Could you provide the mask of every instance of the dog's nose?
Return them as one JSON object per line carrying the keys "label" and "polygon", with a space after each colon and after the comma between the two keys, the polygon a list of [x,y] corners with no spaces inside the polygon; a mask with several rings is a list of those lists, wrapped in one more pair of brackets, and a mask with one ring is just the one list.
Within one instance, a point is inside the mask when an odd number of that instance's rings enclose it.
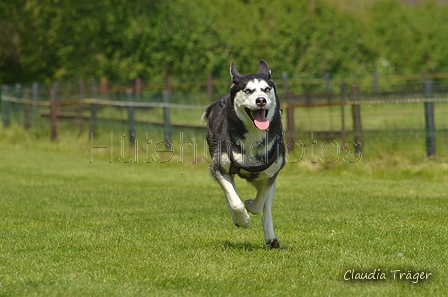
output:
{"label": "dog's nose", "polygon": [[265,106],[267,102],[265,98],[261,97],[260,97],[256,99],[256,104],[260,107],[261,107]]}

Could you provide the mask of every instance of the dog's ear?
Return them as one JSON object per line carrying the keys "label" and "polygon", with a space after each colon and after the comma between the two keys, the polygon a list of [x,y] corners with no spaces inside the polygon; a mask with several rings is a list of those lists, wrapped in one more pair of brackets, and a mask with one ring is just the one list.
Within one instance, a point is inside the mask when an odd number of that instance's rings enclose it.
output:
{"label": "dog's ear", "polygon": [[238,84],[241,78],[243,77],[234,66],[234,62],[232,62],[231,65],[230,70],[230,74],[232,78],[232,82],[235,84]]}
{"label": "dog's ear", "polygon": [[269,78],[270,80],[271,72],[271,71],[268,65],[265,60],[261,59],[259,63],[258,75],[259,74],[267,75]]}

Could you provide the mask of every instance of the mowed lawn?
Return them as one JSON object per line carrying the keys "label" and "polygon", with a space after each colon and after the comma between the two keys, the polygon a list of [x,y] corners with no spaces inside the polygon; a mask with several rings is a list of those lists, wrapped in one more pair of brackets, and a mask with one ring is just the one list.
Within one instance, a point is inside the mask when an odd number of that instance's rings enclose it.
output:
{"label": "mowed lawn", "polygon": [[[265,249],[260,216],[252,216],[252,228],[246,229],[236,228],[231,221],[221,189],[209,176],[206,163],[191,164],[174,162],[159,164],[109,162],[103,158],[90,163],[88,154],[40,150],[31,146],[2,144],[0,152],[0,296],[448,296],[448,264],[448,190],[446,179],[413,175],[411,171],[387,175],[363,174],[362,170],[311,170],[307,167],[289,163],[279,177],[273,211],[276,234],[283,241],[281,250]],[[238,182],[243,199],[253,198],[254,192],[245,182]],[[383,272],[385,280],[353,280],[363,273],[379,279]],[[425,273],[426,280],[419,279],[421,271]]]}

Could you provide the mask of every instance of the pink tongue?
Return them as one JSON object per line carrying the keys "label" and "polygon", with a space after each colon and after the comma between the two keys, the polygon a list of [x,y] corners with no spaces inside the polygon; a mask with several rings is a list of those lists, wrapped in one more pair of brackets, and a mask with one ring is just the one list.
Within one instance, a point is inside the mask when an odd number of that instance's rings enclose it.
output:
{"label": "pink tongue", "polygon": [[257,128],[261,130],[266,130],[269,126],[269,121],[265,116],[265,110],[254,110],[256,111],[252,111],[252,113],[254,117],[254,123]]}

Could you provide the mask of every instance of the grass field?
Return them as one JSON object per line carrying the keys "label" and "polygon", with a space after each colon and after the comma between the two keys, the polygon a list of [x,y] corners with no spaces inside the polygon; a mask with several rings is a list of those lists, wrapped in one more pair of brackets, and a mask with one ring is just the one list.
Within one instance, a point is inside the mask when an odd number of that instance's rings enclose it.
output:
{"label": "grass field", "polygon": [[[447,198],[448,166],[445,159],[425,160],[418,164],[414,162],[396,162],[392,159],[376,161],[367,156],[357,163],[330,167],[314,167],[308,163],[288,163],[278,179],[277,192],[273,213],[276,232],[284,244],[280,250],[265,249],[260,216],[253,216],[251,229],[235,228],[225,205],[223,193],[207,172],[205,162],[132,163],[124,164],[116,158],[110,164],[108,152],[95,155],[94,163],[90,163],[90,146],[84,141],[61,135],[56,143],[35,139],[17,129],[0,129],[0,281],[0,296],[360,296],[448,296],[448,219]],[[353,280],[360,271],[380,278],[379,269],[387,280]],[[238,182],[243,199],[253,198],[254,191],[244,182]],[[417,271],[427,273],[428,280],[412,279],[406,281],[407,276],[415,277]]]}

